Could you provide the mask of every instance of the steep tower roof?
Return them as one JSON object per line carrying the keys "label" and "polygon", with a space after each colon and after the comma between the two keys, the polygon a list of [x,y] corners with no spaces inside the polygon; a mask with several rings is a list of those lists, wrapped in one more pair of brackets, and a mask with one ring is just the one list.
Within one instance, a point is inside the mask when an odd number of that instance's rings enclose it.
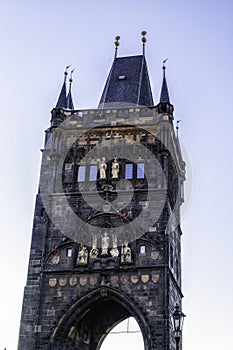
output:
{"label": "steep tower roof", "polygon": [[67,73],[68,75],[67,71],[68,67],[66,67],[66,71],[64,73],[64,81],[58,100],[56,106],[56,108],[67,108],[67,104],[66,89],[66,83]]}
{"label": "steep tower roof", "polygon": [[165,103],[170,103],[169,94],[167,84],[165,72],[166,68],[164,64],[163,66],[163,79],[161,91],[160,98],[160,102]]}
{"label": "steep tower roof", "polygon": [[166,71],[165,62],[168,60],[164,60],[163,63],[163,78],[160,96],[160,101],[158,105],[157,104],[158,112],[161,113],[165,113],[171,116],[171,120],[173,120],[173,116],[174,108],[170,101],[168,89],[165,72]]}
{"label": "steep tower roof", "polygon": [[71,90],[73,78],[72,80],[72,73],[75,71],[73,70],[72,69],[71,74],[69,81],[69,91],[67,97],[67,108],[71,110],[75,109],[74,108],[73,100],[72,98],[72,94]]}
{"label": "steep tower roof", "polygon": [[153,100],[150,83],[146,60],[144,55],[137,55],[139,56],[119,57],[120,58],[115,57],[114,61],[105,85],[99,105],[99,108],[106,107],[110,104],[118,104],[125,103],[134,105],[153,106]]}

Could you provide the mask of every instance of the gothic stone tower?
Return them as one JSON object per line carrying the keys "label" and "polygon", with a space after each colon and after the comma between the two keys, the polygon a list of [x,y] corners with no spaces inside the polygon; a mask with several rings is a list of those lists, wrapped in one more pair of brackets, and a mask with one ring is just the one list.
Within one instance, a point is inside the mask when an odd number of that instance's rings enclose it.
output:
{"label": "gothic stone tower", "polygon": [[52,111],[51,125],[46,131],[45,144],[42,160],[39,190],[36,201],[28,274],[24,295],[18,350],[61,350],[65,349],[90,350],[100,349],[103,340],[113,327],[123,320],[131,316],[137,320],[142,333],[146,350],[175,350],[175,343],[170,317],[177,303],[181,306],[181,248],[180,207],[183,201],[183,183],[185,179],[185,165],[182,159],[179,143],[173,127],[173,107],[170,103],[164,67],[160,102],[154,106],[145,56],[143,52],[143,56],[115,57],[98,108],[86,110],[74,110],[71,92],[71,78],[69,91],[66,95],[66,77],[56,106]]}

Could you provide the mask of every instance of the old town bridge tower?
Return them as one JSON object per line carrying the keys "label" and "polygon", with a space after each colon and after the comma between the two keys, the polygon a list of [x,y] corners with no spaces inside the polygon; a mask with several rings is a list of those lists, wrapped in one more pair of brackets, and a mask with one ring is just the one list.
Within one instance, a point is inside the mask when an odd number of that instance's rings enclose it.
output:
{"label": "old town bridge tower", "polygon": [[120,37],[116,37],[116,53],[97,109],[74,109],[71,91],[72,76],[69,80],[69,89],[66,88],[67,70],[57,105],[52,111],[50,126],[46,131],[42,160],[39,188],[36,201],[28,272],[23,301],[18,350],[99,350],[104,339],[114,326],[131,316],[135,318],[142,332],[145,350],[174,350],[176,345],[171,323],[171,316],[177,303],[181,307],[181,248],[180,207],[183,201],[183,183],[185,179],[185,164],[182,158],[178,137],[173,126],[173,106],[170,102],[164,64],[160,100],[154,106],[144,49],[145,39],[143,35],[143,54],[129,57],[116,57]]}

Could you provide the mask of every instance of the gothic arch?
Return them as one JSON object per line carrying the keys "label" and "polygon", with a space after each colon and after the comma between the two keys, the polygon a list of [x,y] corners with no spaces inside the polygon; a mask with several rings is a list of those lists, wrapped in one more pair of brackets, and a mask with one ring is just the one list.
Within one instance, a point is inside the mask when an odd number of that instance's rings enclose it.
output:
{"label": "gothic arch", "polygon": [[96,289],[88,293],[72,304],[68,310],[64,314],[56,325],[49,342],[49,350],[99,350],[104,339],[116,325],[125,319],[131,316],[135,318],[138,323],[141,330],[144,341],[144,346],[145,350],[149,350],[152,349],[150,329],[144,316],[140,310],[131,299],[120,292],[109,287],[104,286]]}

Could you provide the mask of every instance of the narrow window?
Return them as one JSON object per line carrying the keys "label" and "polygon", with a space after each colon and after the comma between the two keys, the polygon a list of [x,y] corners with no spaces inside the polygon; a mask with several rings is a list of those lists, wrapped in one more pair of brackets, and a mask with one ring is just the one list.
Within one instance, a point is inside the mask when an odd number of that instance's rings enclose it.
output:
{"label": "narrow window", "polygon": [[97,175],[97,165],[92,165],[90,166],[89,181],[96,181]]}
{"label": "narrow window", "polygon": [[173,248],[174,247],[170,246],[170,261],[172,269],[174,266],[174,255]]}
{"label": "narrow window", "polygon": [[146,248],[143,244],[141,247],[140,245],[140,254],[145,254],[146,250]]}
{"label": "narrow window", "polygon": [[68,257],[72,257],[72,249],[70,248],[68,248],[66,252],[66,256]]}
{"label": "narrow window", "polygon": [[86,166],[79,166],[78,171],[78,182],[86,181],[85,180]]}
{"label": "narrow window", "polygon": [[126,163],[125,168],[125,179],[132,179],[133,175],[133,164],[131,163]]}
{"label": "narrow window", "polygon": [[137,166],[137,179],[143,179],[144,177],[144,163],[138,163]]}

